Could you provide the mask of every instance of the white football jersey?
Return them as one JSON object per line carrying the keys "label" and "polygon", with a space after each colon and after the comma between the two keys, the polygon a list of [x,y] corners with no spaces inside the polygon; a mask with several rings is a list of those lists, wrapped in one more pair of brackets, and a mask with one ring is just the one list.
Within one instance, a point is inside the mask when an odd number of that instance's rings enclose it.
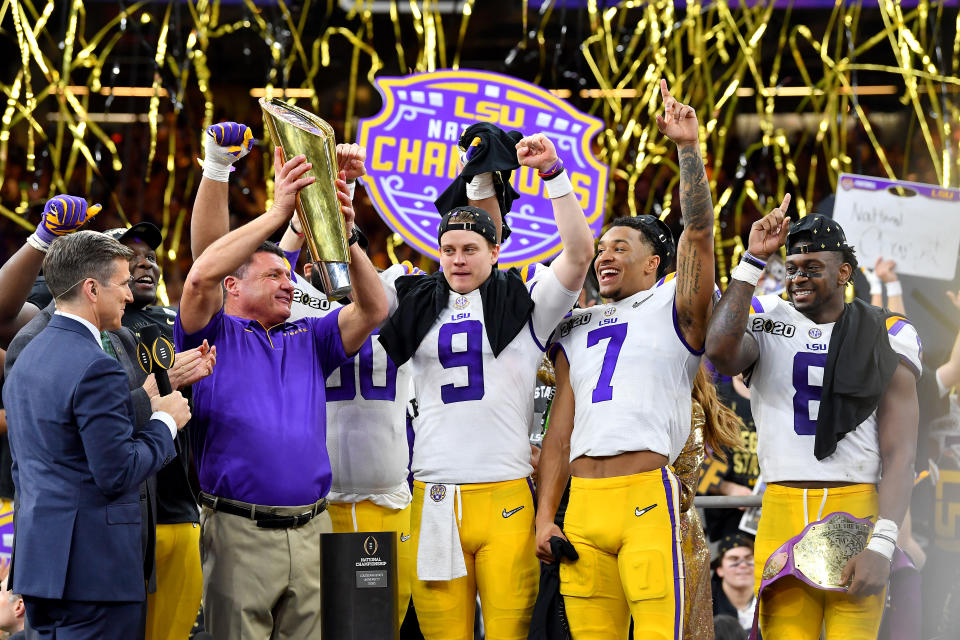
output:
{"label": "white football jersey", "polygon": [[[358,502],[366,500],[387,508],[402,509],[411,501],[411,495],[406,481],[409,455],[406,433],[406,408],[410,385],[409,366],[397,368],[377,340],[378,329],[367,339],[355,357],[330,374],[326,381],[327,419],[327,447],[333,476],[329,499],[334,502]],[[323,317],[343,305],[329,300],[301,277],[295,283],[294,301],[291,310],[291,320],[306,316]],[[406,264],[394,265],[379,275],[389,300],[396,300],[394,285],[396,278],[419,271]]]}
{"label": "white football jersey", "polygon": [[[835,323],[817,324],[795,309],[792,304],[775,295],[753,297],[747,329],[759,344],[759,357],[744,379],[751,389],[751,408],[758,434],[758,456],[761,472],[766,482],[801,481],[828,481],[858,483],[877,483],[880,477],[881,463],[875,413],[840,440],[834,453],[820,462],[814,454],[815,433],[828,348]],[[891,345],[902,361],[918,375],[921,369],[921,343],[915,328],[902,315],[887,318],[887,334]]]}
{"label": "white football jersey", "polygon": [[673,463],[689,437],[692,387],[703,351],[689,348],[676,323],[675,305],[676,281],[672,274],[655,286],[618,301],[583,309],[577,309],[558,326],[550,349],[562,349],[569,364],[569,377],[575,400],[574,426],[570,444],[570,461],[582,456],[611,456],[627,452],[648,450],[665,456]]}
{"label": "white football jersey", "polygon": [[529,431],[532,420],[537,370],[548,338],[555,325],[573,306],[580,292],[565,289],[550,268],[532,264],[525,278],[535,305],[529,324],[495,358],[487,337],[480,291],[476,290],[464,295],[451,291],[448,304],[410,361],[419,411],[416,421],[412,469],[416,479],[432,483],[476,483],[505,481],[526,477],[531,473]]}

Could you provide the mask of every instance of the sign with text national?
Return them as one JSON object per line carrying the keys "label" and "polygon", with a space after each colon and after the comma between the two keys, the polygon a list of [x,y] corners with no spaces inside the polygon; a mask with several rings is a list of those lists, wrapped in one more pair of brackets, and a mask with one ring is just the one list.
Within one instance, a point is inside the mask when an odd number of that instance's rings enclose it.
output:
{"label": "sign with text national", "polygon": [[[602,227],[608,168],[596,160],[591,150],[591,140],[603,128],[601,121],[582,113],[540,87],[496,73],[472,70],[444,70],[402,77],[381,77],[376,84],[384,99],[382,112],[360,123],[357,142],[367,148],[367,176],[363,179],[374,206],[388,226],[424,255],[439,258],[436,233],[440,218],[433,201],[448,187],[456,175],[458,157],[457,144],[464,129],[478,121],[492,122],[505,130],[517,130],[528,136],[541,131],[553,141],[570,177],[573,187],[595,236]],[[561,242],[542,180],[533,169],[522,167],[513,173],[511,183],[520,195],[507,219],[513,233],[501,247],[500,266],[506,268],[547,260],[560,252]]]}
{"label": "sign with text national", "polygon": [[844,229],[848,243],[854,246],[861,265],[872,268],[879,257],[896,261],[898,273],[945,280],[953,279],[956,271],[960,241],[960,190],[936,185],[894,180],[853,174],[840,174],[833,216]]}

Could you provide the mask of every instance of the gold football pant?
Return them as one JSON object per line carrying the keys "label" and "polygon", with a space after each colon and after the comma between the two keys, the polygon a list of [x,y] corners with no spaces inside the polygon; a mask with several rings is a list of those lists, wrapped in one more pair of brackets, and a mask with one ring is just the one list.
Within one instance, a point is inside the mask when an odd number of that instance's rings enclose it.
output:
{"label": "gold football pant", "polygon": [[[486,639],[491,640],[526,640],[538,586],[539,568],[535,553],[534,507],[532,493],[527,478],[503,482],[459,485],[460,501],[455,506],[467,576],[449,581],[422,581],[413,577],[413,599],[421,630],[426,640],[472,640],[477,595],[479,592]],[[419,535],[425,484],[415,480],[411,521],[413,526],[412,548],[419,550]]]}
{"label": "gold football pant", "polygon": [[197,617],[201,603],[202,581],[200,550],[200,526],[194,523],[158,524],[156,528],[156,549],[155,554],[156,576],[156,592],[147,595],[146,639],[151,640],[180,640],[188,637]]}
{"label": "gold football pant", "polygon": [[[763,637],[778,640],[818,640],[825,628],[824,640],[876,640],[885,601],[885,593],[855,599],[842,592],[819,590],[792,578],[783,578],[766,591],[760,606],[759,620]],[[832,513],[841,511],[876,522],[878,506],[876,487],[869,483],[827,489],[807,490],[770,484],[765,489],[755,545],[755,589],[759,591],[764,564],[771,554],[784,543],[800,533],[809,522],[817,521]]]}
{"label": "gold football pant", "polygon": [[410,505],[400,511],[377,505],[367,500],[357,503],[328,503],[328,510],[332,519],[333,531],[337,533],[392,531],[397,532],[397,598],[398,628],[401,626],[411,598],[411,580],[415,569],[414,560],[415,549],[411,538],[410,521],[411,509]]}
{"label": "gold football pant", "polygon": [[683,636],[684,574],[679,525],[679,481],[669,468],[663,468],[634,475],[595,479],[572,477],[568,504],[563,531],[580,556],[575,562],[563,561],[560,566],[561,589],[572,636],[577,640],[627,639],[631,615],[635,626],[635,637],[647,640],[679,639]]}

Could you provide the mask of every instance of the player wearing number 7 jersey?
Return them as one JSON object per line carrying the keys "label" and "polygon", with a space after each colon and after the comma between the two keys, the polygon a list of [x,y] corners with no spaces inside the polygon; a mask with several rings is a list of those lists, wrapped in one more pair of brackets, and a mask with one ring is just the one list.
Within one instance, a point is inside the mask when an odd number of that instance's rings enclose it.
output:
{"label": "player wearing number 7 jersey", "polygon": [[472,640],[476,597],[479,591],[487,639],[498,640],[526,639],[537,589],[538,569],[534,553],[533,502],[527,479],[532,472],[528,436],[533,410],[533,391],[544,345],[556,324],[574,306],[593,254],[591,232],[553,145],[542,133],[521,139],[516,145],[518,163],[538,170],[550,196],[563,249],[550,267],[530,267],[525,278],[516,270],[501,272],[496,266],[499,251],[497,221],[487,211],[471,206],[457,207],[443,216],[438,231],[442,273],[396,280],[399,307],[380,331],[380,341],[397,367],[409,362],[418,404],[412,467],[415,480],[411,521],[417,557],[412,599],[426,640]]}
{"label": "player wearing number 7 jersey", "polygon": [[[676,250],[678,267],[675,278],[661,278],[675,253],[670,230],[653,215],[616,219],[600,240],[595,265],[604,305],[576,311],[555,330],[551,352],[556,362],[557,390],[539,464],[537,531],[537,555],[545,562],[551,562],[549,538],[565,535],[580,555],[576,562],[560,564],[560,586],[572,635],[579,640],[627,638],[631,614],[637,638],[683,638],[683,561],[680,550],[679,483],[669,466],[678,457],[690,433],[691,392],[701,355],[714,291],[713,214],[710,191],[700,152],[697,120],[693,109],[676,101],[661,81],[665,115],[658,117],[658,127],[678,145],[680,176],[680,205],[686,225]],[[568,476],[572,476],[563,532],[552,522]]]}
{"label": "player wearing number 7 jersey", "polygon": [[[732,273],[732,279],[714,313],[707,337],[707,356],[722,374],[744,373],[751,390],[751,406],[757,427],[760,470],[767,483],[755,547],[756,586],[789,570],[803,572],[802,553],[788,543],[811,523],[838,512],[877,522],[866,548],[846,562],[839,582],[850,586],[845,590],[823,590],[838,585],[803,574],[804,579],[776,580],[760,592],[759,623],[763,636],[780,640],[817,640],[823,627],[827,640],[876,639],[898,528],[909,503],[918,424],[916,377],[920,371],[920,341],[908,319],[858,301],[845,305],[843,292],[858,263],[838,224],[822,215],[808,215],[792,226],[786,214],[789,194],[780,206],[751,227],[748,252]],[[752,297],[765,260],[785,242],[788,303],[776,296]],[[832,538],[824,537],[817,553],[823,563],[844,550]]]}

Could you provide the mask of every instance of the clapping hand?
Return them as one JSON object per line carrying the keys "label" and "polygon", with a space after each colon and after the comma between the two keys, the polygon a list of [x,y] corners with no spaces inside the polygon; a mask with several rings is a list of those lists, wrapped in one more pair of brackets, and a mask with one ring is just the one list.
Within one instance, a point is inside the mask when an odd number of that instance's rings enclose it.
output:
{"label": "clapping hand", "polygon": [[216,346],[211,347],[206,339],[199,347],[175,354],[174,365],[168,371],[171,387],[175,389],[182,389],[206,377],[211,374],[216,362]]}

